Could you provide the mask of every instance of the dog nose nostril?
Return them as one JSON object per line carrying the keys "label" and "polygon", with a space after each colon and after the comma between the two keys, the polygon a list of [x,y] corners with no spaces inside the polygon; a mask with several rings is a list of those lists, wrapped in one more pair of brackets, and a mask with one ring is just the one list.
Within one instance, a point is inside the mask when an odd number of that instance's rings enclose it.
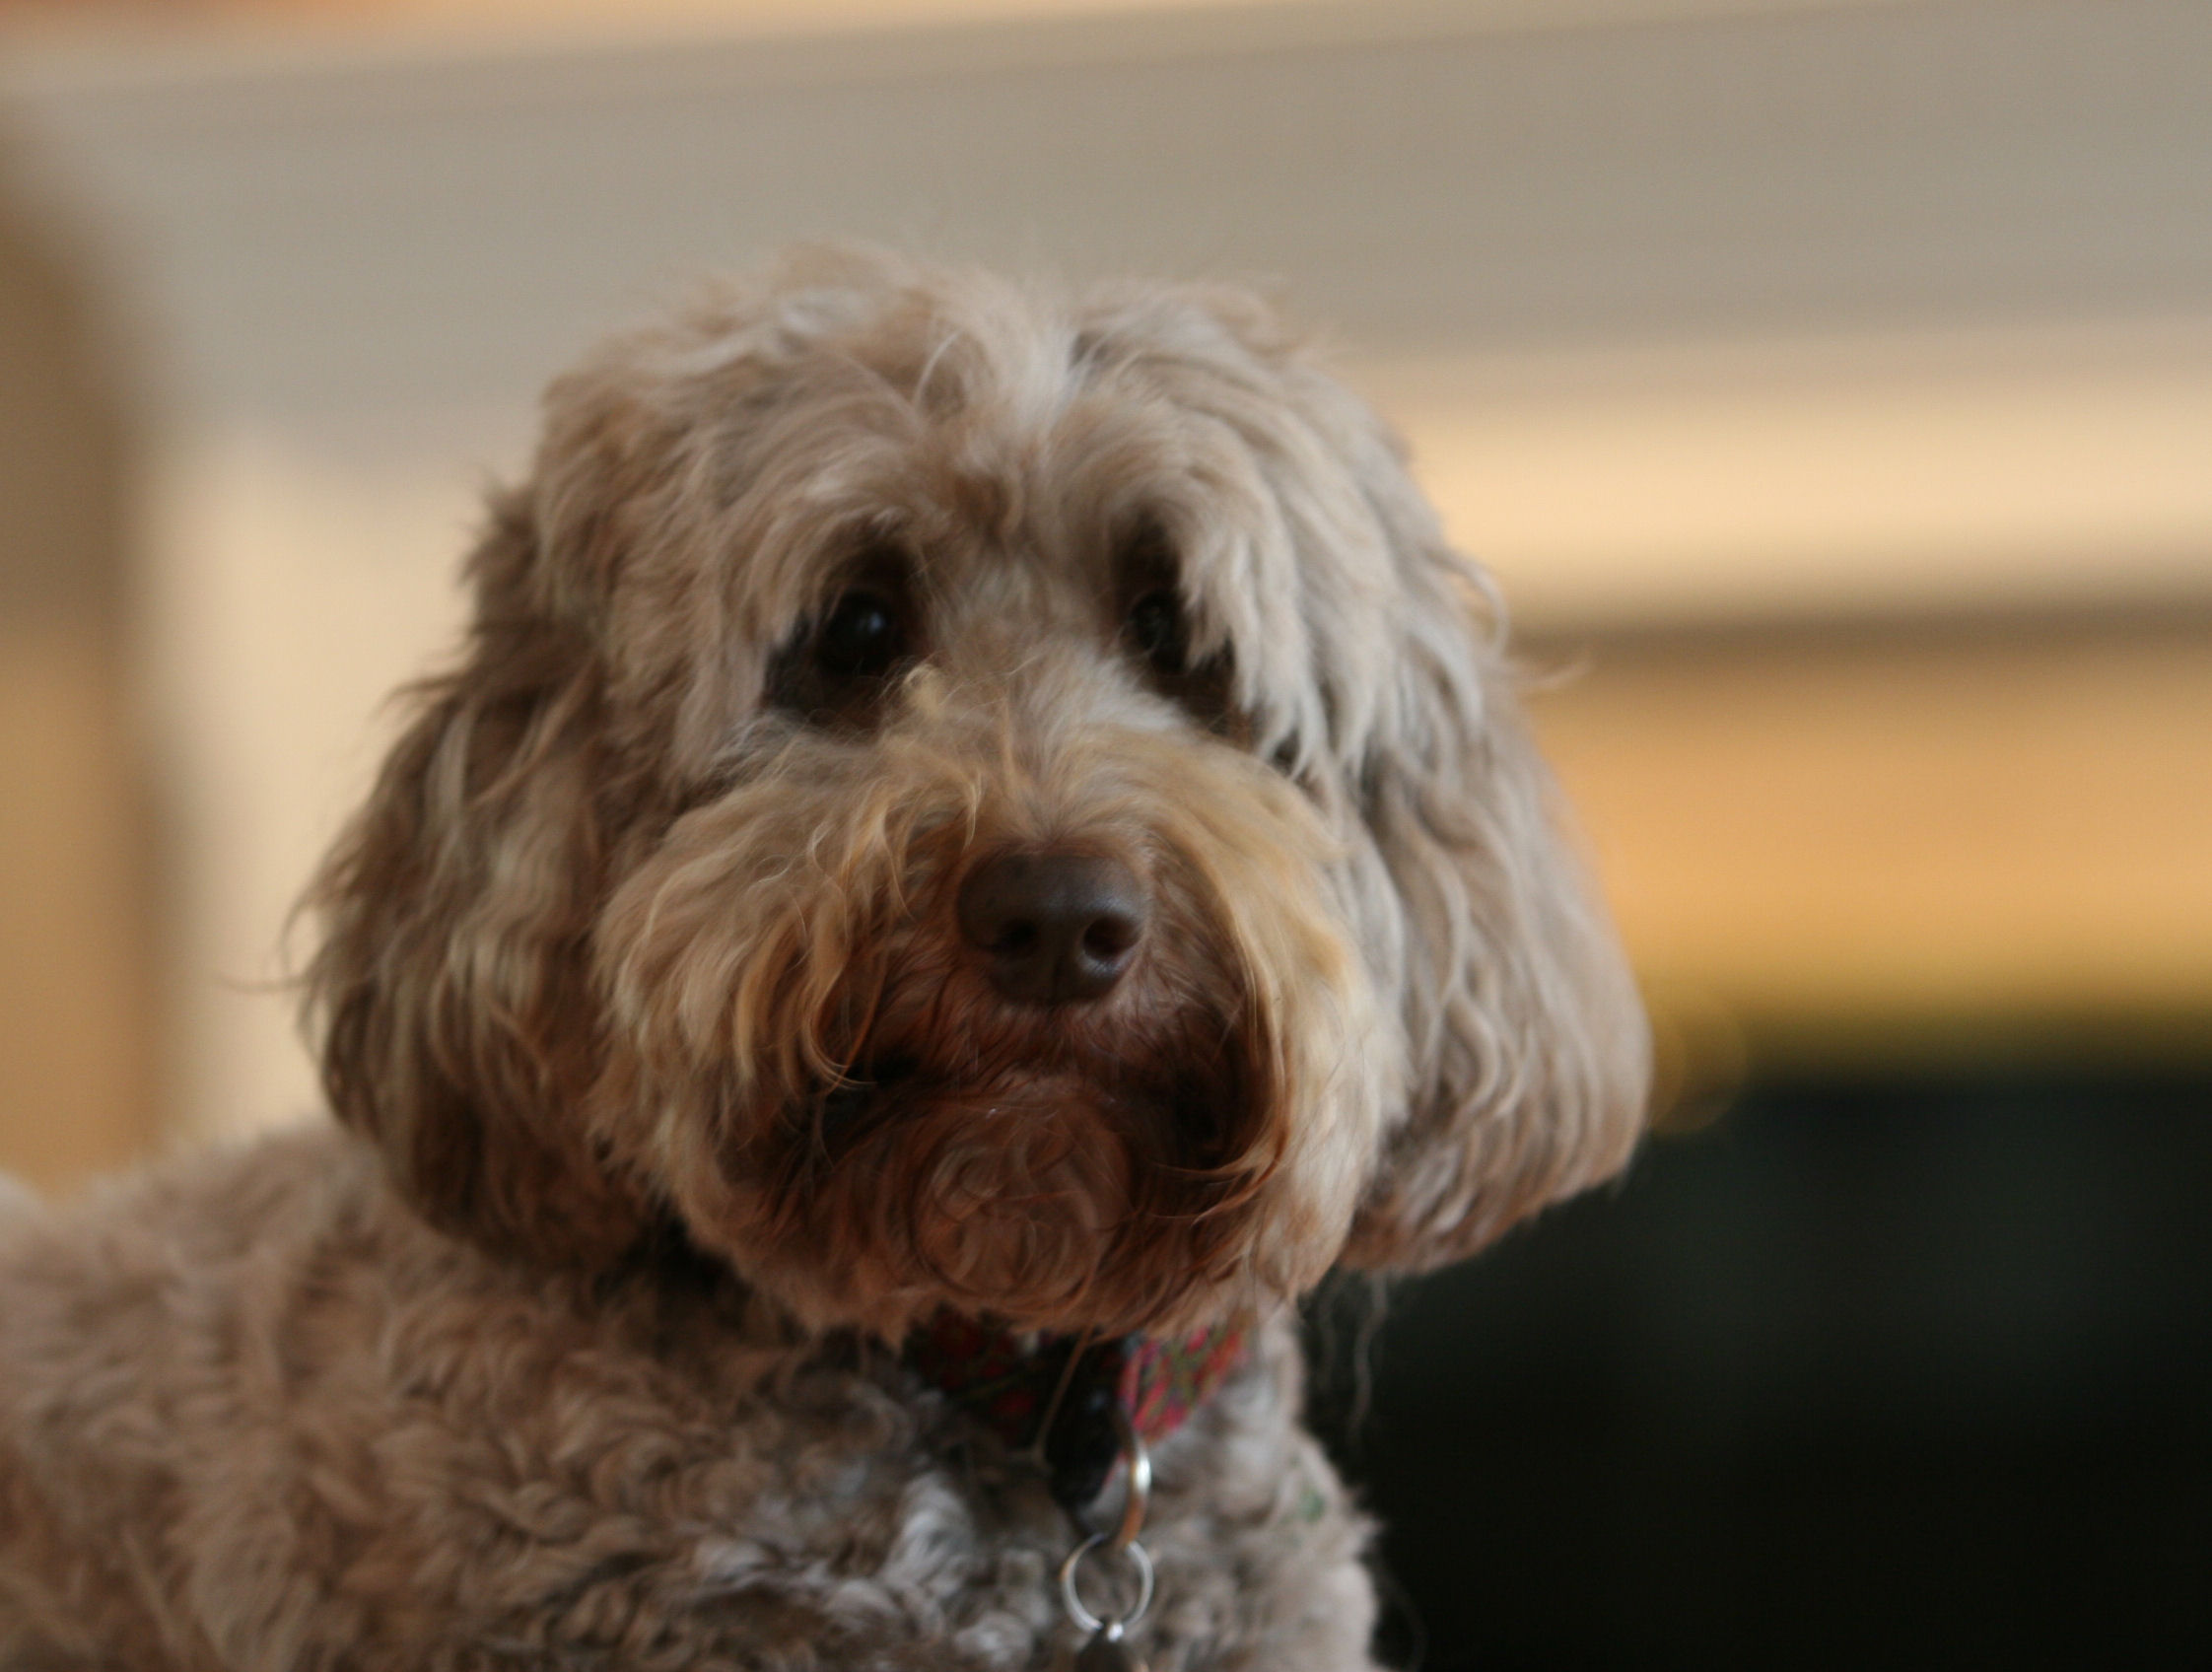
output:
{"label": "dog nose nostril", "polygon": [[1102,961],[1125,957],[1133,948],[1142,926],[1131,917],[1117,913],[1096,918],[1084,931],[1081,940],[1082,951],[1088,956]]}
{"label": "dog nose nostril", "polygon": [[1004,853],[979,865],[961,885],[957,913],[963,939],[983,955],[991,981],[1003,996],[1023,1003],[1045,1005],[1094,1001],[1111,992],[1133,962],[1146,924],[1149,906],[1141,882],[1125,864],[1103,856],[1045,849]]}

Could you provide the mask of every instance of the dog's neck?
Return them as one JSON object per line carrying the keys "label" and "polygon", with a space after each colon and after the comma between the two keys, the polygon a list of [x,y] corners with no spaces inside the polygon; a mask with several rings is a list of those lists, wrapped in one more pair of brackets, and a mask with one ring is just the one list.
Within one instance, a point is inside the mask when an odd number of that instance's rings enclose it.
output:
{"label": "dog's neck", "polygon": [[[1099,1495],[1122,1452],[1117,1410],[1149,1447],[1177,1430],[1244,1362],[1253,1325],[1243,1317],[1172,1337],[1076,1335],[1015,1330],[945,1308],[910,1335],[902,1357],[912,1369],[1011,1450],[1040,1460],[1056,1499],[1078,1512]],[[795,1343],[806,1335],[804,1328],[749,1289],[722,1260],[701,1251],[671,1215],[619,1274],[602,1275],[601,1286],[647,1275],[651,1291],[747,1316],[750,1328],[780,1329]]]}
{"label": "dog's neck", "polygon": [[917,1372],[1013,1449],[1042,1457],[1055,1498],[1071,1508],[1087,1504],[1100,1493],[1121,1450],[1114,1415],[1118,1407],[1148,1446],[1170,1434],[1226,1380],[1244,1357],[1248,1327],[1239,1320],[1166,1339],[1139,1335],[1099,1338],[1013,1331],[946,1310],[922,1327],[909,1342],[905,1358]]}

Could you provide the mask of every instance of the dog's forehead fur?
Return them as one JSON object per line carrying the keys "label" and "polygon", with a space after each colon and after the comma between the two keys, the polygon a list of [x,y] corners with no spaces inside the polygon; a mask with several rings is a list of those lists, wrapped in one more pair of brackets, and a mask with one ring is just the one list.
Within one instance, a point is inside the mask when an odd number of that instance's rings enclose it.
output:
{"label": "dog's forehead fur", "polygon": [[[1299,359],[1297,345],[1240,292],[1147,287],[1072,300],[988,278],[905,269],[888,288],[878,265],[828,263],[787,278],[771,303],[745,291],[711,294],[673,321],[619,340],[555,387],[539,482],[548,528],[613,520],[622,557],[584,589],[642,691],[685,680],[683,748],[716,749],[758,690],[764,656],[823,604],[851,553],[876,540],[897,541],[944,634],[940,653],[1001,675],[1017,669],[974,624],[992,623],[1010,641],[1112,626],[1115,542],[1148,520],[1176,554],[1197,655],[1232,650],[1235,704],[1254,723],[1254,746],[1346,762],[1405,718],[1401,652],[1441,666],[1465,659],[1458,647],[1422,645],[1439,617],[1437,589],[1476,592],[1476,572],[1408,566],[1400,554],[1445,549],[1399,463],[1395,442],[1358,400]],[[668,642],[670,618],[690,623],[688,642]],[[626,503],[605,505],[607,482],[628,485]],[[1468,612],[1465,598],[1440,614],[1454,624]],[[604,541],[576,542],[599,564]]]}

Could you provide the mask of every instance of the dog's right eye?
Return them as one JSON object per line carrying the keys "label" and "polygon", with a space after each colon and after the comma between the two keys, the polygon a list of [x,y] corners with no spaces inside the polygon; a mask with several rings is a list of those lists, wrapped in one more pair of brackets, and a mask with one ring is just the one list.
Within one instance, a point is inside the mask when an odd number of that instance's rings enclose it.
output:
{"label": "dog's right eye", "polygon": [[917,620],[906,591],[897,581],[870,578],[836,594],[826,609],[781,649],[769,665],[765,694],[768,701],[816,724],[843,727],[869,725],[896,676],[920,652]]}
{"label": "dog's right eye", "polygon": [[879,678],[891,671],[907,655],[908,635],[897,603],[877,592],[857,589],[842,594],[823,618],[813,640],[813,660],[821,674],[840,680]]}

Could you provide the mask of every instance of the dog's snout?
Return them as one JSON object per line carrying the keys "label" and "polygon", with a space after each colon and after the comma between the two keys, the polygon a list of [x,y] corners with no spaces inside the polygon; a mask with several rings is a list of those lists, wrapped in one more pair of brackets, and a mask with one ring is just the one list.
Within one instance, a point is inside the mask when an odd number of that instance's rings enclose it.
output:
{"label": "dog's snout", "polygon": [[963,882],[958,899],[959,926],[965,941],[983,955],[990,980],[1004,997],[1026,1004],[1052,1005],[1099,1000],[1114,989],[1133,961],[1149,917],[1145,889],[1128,866],[1106,856],[1051,850],[1005,852],[979,865]]}

